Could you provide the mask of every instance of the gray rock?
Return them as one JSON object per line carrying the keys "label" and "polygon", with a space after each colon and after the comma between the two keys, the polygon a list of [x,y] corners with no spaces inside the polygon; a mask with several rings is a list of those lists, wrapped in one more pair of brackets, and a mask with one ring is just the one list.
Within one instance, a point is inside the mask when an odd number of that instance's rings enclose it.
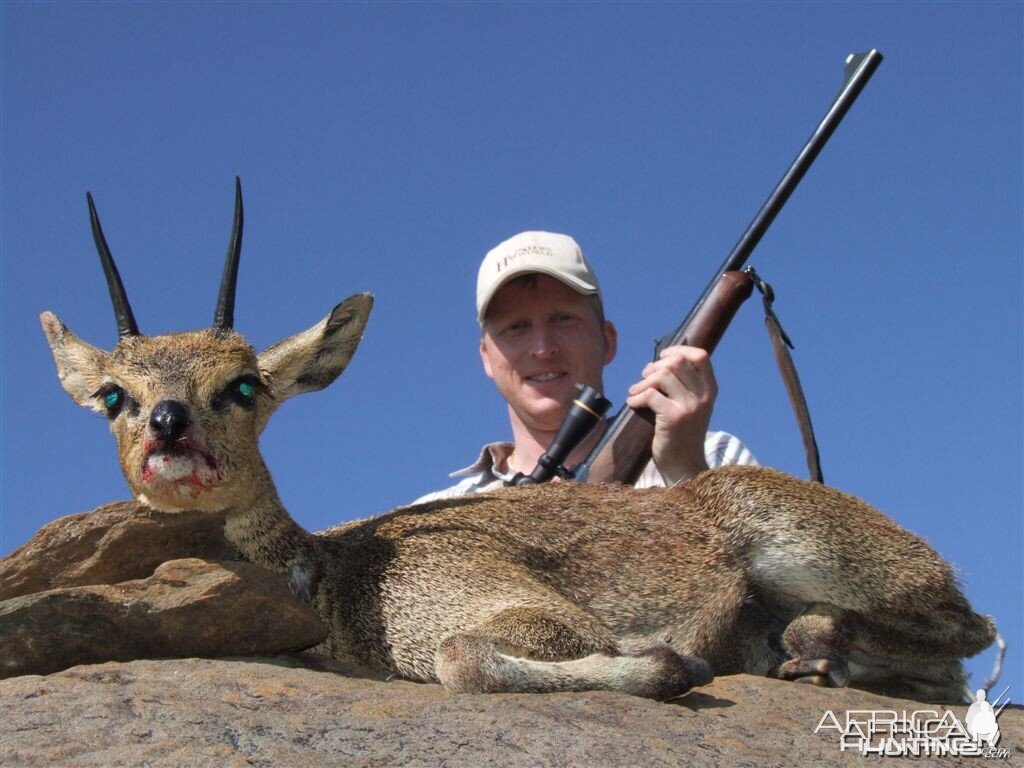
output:
{"label": "gray rock", "polygon": [[[0,762],[5,766],[272,766],[279,768],[320,765],[393,766],[716,766],[895,765],[905,761],[840,752],[835,733],[813,733],[827,709],[842,714],[853,709],[918,709],[923,706],[848,689],[828,690],[743,675],[722,678],[676,702],[662,703],[606,692],[572,694],[449,696],[438,686],[368,679],[352,668],[326,661],[313,669],[296,658],[279,659],[140,661],[79,667],[46,677],[20,677],[0,682],[4,713],[0,728]],[[998,719],[1009,758],[991,762],[972,757],[931,759],[927,766],[1024,765],[1024,710],[1009,707]],[[966,708],[953,707],[962,720]]]}
{"label": "gray rock", "polygon": [[83,663],[146,658],[264,654],[300,650],[316,645],[326,637],[326,629],[314,612],[290,593],[283,578],[251,564],[236,561],[210,562],[192,558],[164,563],[148,578],[112,584],[61,588],[14,598],[0,603],[0,677],[48,673]]}
{"label": "gray rock", "polygon": [[164,561],[193,557],[211,560],[233,560],[239,557],[223,535],[224,518],[222,514],[194,512],[166,513],[154,511],[135,501],[123,501],[104,505],[90,512],[65,516],[41,528],[30,541],[0,560],[0,600],[62,587],[115,583],[147,577]]}

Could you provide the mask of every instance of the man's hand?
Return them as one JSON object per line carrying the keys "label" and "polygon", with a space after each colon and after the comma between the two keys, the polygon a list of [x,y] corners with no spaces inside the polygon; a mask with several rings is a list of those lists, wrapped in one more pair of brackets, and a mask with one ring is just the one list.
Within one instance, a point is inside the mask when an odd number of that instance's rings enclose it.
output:
{"label": "man's hand", "polygon": [[645,407],[653,411],[656,417],[652,453],[656,465],[669,485],[686,480],[707,469],[704,446],[713,407],[718,391],[717,384],[708,354],[702,349],[685,346],[671,346],[662,351],[657,360],[648,364],[642,372],[643,379],[630,388],[626,403],[634,409]]}

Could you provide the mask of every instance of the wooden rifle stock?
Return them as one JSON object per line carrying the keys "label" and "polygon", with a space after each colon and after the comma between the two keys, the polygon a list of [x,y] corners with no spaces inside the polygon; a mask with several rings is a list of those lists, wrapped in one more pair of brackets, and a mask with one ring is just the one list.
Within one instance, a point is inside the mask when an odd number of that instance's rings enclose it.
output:
{"label": "wooden rifle stock", "polygon": [[[647,409],[634,410],[624,405],[609,426],[598,447],[589,459],[585,482],[609,482],[634,483],[650,460],[654,428],[654,413]],[[681,344],[702,348],[710,354],[717,345],[740,306],[752,293],[753,281],[744,271],[725,271],[686,323],[669,338],[659,342],[659,347]]]}
{"label": "wooden rifle stock", "polygon": [[[673,344],[684,344],[700,347],[710,353],[718,343],[739,307],[752,292],[752,279],[741,270],[752,252],[884,58],[879,51],[873,49],[864,53],[852,54],[847,58],[843,85],[826,114],[716,273],[695,306],[676,331],[658,342],[656,353]],[[575,471],[576,479],[583,482],[617,482],[633,484],[650,460],[654,426],[653,413],[647,410],[634,411],[624,404],[590,454]]]}

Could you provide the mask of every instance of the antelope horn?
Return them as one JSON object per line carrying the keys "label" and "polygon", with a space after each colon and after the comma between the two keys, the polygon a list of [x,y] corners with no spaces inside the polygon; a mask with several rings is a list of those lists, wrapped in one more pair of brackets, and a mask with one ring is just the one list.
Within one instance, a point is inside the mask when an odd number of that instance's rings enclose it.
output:
{"label": "antelope horn", "polygon": [[241,248],[243,224],[244,220],[240,180],[236,175],[236,192],[233,227],[221,282],[219,295],[212,328],[220,330],[229,330],[233,329],[235,297],[238,269]]}
{"label": "antelope horn", "polygon": [[124,338],[139,335],[138,327],[134,317],[120,276],[103,233],[102,229],[92,196],[87,191],[87,200],[89,209],[91,226],[95,243],[98,251],[110,294],[118,327],[119,337]]}

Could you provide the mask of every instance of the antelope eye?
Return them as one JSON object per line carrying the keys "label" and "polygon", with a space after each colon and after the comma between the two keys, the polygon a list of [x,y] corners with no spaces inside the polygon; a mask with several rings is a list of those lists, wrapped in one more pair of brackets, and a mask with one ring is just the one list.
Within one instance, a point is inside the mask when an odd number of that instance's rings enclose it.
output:
{"label": "antelope eye", "polygon": [[246,408],[251,407],[255,398],[255,387],[250,381],[243,379],[233,383],[230,390],[232,399],[241,406]]}
{"label": "antelope eye", "polygon": [[126,395],[121,387],[114,385],[109,385],[96,394],[101,398],[107,414],[107,417],[111,420],[115,419],[121,411],[126,401]]}
{"label": "antelope eye", "polygon": [[215,409],[221,409],[230,401],[245,409],[250,409],[254,406],[257,393],[260,386],[259,380],[255,376],[247,375],[233,380],[223,391],[214,398],[213,404]]}

